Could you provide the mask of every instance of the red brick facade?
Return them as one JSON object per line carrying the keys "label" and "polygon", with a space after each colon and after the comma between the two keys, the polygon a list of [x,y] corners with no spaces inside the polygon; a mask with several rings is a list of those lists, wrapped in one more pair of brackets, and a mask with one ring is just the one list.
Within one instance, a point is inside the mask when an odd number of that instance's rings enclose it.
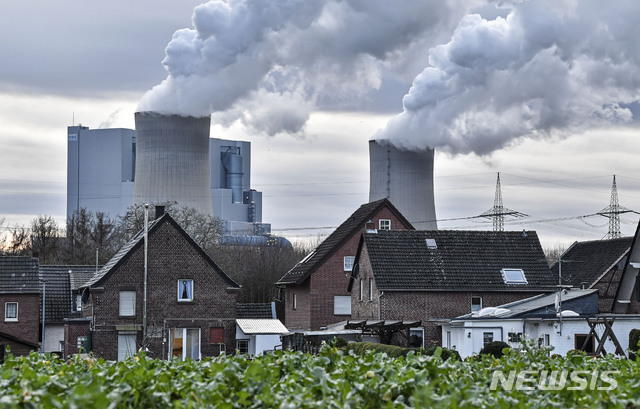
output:
{"label": "red brick facade", "polygon": [[[151,357],[169,357],[169,330],[175,328],[200,329],[199,347],[202,356],[218,355],[222,350],[235,351],[235,327],[237,286],[225,279],[208,263],[207,259],[172,223],[163,222],[149,235],[147,297],[147,338],[143,340],[143,299],[144,253],[143,246],[138,246],[115,268],[105,281],[91,290],[91,305],[83,308],[83,312],[92,313],[92,349],[95,354],[106,359],[117,360],[119,334],[135,334],[136,348],[145,347]],[[119,316],[120,291],[135,291],[135,316]],[[178,280],[193,280],[193,301],[178,301]],[[210,328],[224,328],[224,345],[209,342]]]}
{"label": "red brick facade", "polygon": [[[311,275],[299,285],[287,284],[285,294],[285,326],[291,330],[317,330],[326,325],[350,319],[352,315],[334,315],[334,296],[340,296],[349,297],[348,288],[350,271],[344,270],[344,256],[351,256],[355,257],[361,233],[367,226],[363,223],[360,230],[355,232],[337,248],[330,255],[324,262],[313,271]],[[369,218],[374,228],[378,228],[380,219],[391,221],[391,229],[405,230],[409,228],[388,207],[384,207]],[[294,310],[294,294],[296,301],[296,307]]]}
{"label": "red brick facade", "polygon": [[[0,309],[1,313],[0,320],[0,332],[8,334],[33,343],[38,343],[40,335],[40,294],[0,294]],[[6,303],[18,302],[18,321],[13,321],[5,320],[5,313]]]}

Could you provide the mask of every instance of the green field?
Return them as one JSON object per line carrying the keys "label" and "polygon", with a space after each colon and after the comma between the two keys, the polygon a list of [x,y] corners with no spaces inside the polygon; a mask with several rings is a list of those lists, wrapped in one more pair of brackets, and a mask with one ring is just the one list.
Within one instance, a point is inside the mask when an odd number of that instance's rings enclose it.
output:
{"label": "green field", "polygon": [[[185,362],[152,360],[142,355],[117,363],[91,359],[60,360],[50,356],[8,357],[0,368],[0,408],[88,408],[163,407],[270,408],[377,408],[394,407],[499,408],[605,407],[636,408],[640,403],[640,379],[639,362],[608,357],[594,358],[579,354],[562,357],[550,356],[547,351],[532,349],[521,352],[513,351],[499,359],[488,356],[463,361],[443,360],[437,356],[427,356],[411,352],[407,357],[391,358],[383,353],[368,353],[362,356],[347,354],[335,348],[324,347],[317,356],[301,353],[279,352],[250,360],[240,356],[232,356]],[[558,384],[549,383],[550,378],[558,380]]]}

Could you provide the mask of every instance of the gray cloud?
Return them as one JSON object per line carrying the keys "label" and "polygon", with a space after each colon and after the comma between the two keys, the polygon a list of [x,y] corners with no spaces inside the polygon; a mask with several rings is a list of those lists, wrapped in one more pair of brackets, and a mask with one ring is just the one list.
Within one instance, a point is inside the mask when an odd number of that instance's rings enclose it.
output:
{"label": "gray cloud", "polygon": [[459,23],[450,40],[429,50],[429,64],[416,78],[403,100],[404,111],[390,120],[386,128],[377,134],[376,138],[388,138],[405,147],[438,147],[453,153],[468,153],[487,154],[511,144],[523,137],[545,137],[578,132],[592,127],[627,124],[633,120],[633,112],[628,106],[640,101],[640,54],[637,46],[629,43],[630,39],[640,37],[640,27],[634,21],[640,10],[640,4],[632,1],[601,2],[595,1],[567,2],[533,1],[508,4],[508,15],[490,20],[475,14],[466,15]]}
{"label": "gray cloud", "polygon": [[[415,52],[432,42],[475,2],[443,2],[432,0],[399,4],[381,0],[322,1],[292,0],[278,2],[234,0],[229,2],[211,1],[195,8],[193,16],[193,28],[177,30],[167,48],[163,64],[169,75],[166,79],[143,96],[137,109],[191,115],[205,115],[213,112],[226,123],[239,120],[250,129],[272,135],[279,132],[296,133],[302,130],[311,112],[318,108],[327,109],[383,106],[370,101],[380,95],[379,90],[394,90],[399,81],[408,84],[421,67],[415,64]],[[254,111],[258,105],[261,112],[257,116]]]}

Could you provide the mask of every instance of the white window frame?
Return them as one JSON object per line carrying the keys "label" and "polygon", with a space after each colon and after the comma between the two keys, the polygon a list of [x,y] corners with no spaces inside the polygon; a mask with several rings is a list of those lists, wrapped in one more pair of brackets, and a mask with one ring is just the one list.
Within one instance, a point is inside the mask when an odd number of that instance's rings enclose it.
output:
{"label": "white window frame", "polygon": [[364,283],[363,285],[363,281],[362,277],[359,281],[359,301],[363,301],[363,289]]}
{"label": "white window frame", "polygon": [[[525,274],[523,270],[518,268],[504,268],[500,270],[505,284],[528,284]],[[520,279],[518,278],[514,279],[513,275],[511,275],[515,273],[519,273],[522,278]]]}
{"label": "white window frame", "polygon": [[334,295],[334,312],[333,310],[334,315],[351,315],[351,297],[349,296]]}
{"label": "white window frame", "polygon": [[131,317],[135,316],[136,310],[136,291],[128,290],[121,290],[119,293],[119,316],[124,317]]}
{"label": "white window frame", "polygon": [[[7,322],[16,322],[18,321],[19,313],[19,307],[18,302],[6,302],[5,305],[5,317],[4,321]],[[15,316],[9,317],[9,305],[15,305]]]}
{"label": "white window frame", "polygon": [[343,264],[344,266],[344,271],[352,271],[353,269],[355,258],[355,256],[344,256]]}
{"label": "white window frame", "polygon": [[[188,357],[196,360],[201,360],[202,339],[201,328],[171,328],[169,331],[169,359],[177,358],[183,361],[187,358],[187,353],[186,340],[188,339],[189,333],[193,334],[193,331],[197,331],[198,342],[197,347],[197,352],[194,357]],[[181,347],[182,351],[181,356],[173,356],[173,344],[176,333],[180,333],[182,341],[182,345]]]}
{"label": "white window frame", "polygon": [[373,299],[373,278],[369,278],[369,301],[372,301]]}
{"label": "white window frame", "polygon": [[295,310],[297,309],[297,297],[296,293],[293,293],[292,296],[292,309]]}
{"label": "white window frame", "polygon": [[[481,310],[482,309],[483,301],[481,296],[472,296],[471,299],[471,312],[476,312]],[[479,307],[480,308],[474,309],[474,303],[474,299],[479,299],[480,303],[479,304]],[[478,304],[475,304],[476,305],[478,305]]]}
{"label": "white window frame", "polygon": [[[192,279],[179,279],[177,283],[177,301],[180,302],[192,302],[194,299],[194,280]],[[187,291],[187,298],[183,298],[181,293],[183,293],[181,286],[184,286],[184,282],[188,282]],[[189,287],[190,289],[191,294],[189,294]]]}
{"label": "white window frame", "polygon": [[[483,347],[487,345],[489,343],[494,341],[494,333],[492,332],[483,332]],[[490,338],[490,340],[487,339]]]}
{"label": "white window frame", "polygon": [[[118,361],[123,361],[132,356],[137,352],[137,333],[134,331],[120,331],[117,335],[117,343]],[[123,351],[124,349],[124,353],[120,353]]]}
{"label": "white window frame", "polygon": [[391,230],[391,220],[389,219],[379,219],[379,230]]}
{"label": "white window frame", "polygon": [[87,340],[87,336],[78,336],[76,340],[76,346],[78,350],[79,352],[81,348],[83,348]]}

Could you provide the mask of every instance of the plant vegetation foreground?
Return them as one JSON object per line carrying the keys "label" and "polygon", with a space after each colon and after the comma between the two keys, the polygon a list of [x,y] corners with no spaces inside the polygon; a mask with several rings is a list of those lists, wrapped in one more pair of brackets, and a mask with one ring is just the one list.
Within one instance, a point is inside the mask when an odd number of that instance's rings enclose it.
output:
{"label": "plant vegetation foreground", "polygon": [[36,354],[18,358],[9,354],[0,368],[0,408],[138,408],[398,408],[412,407],[481,408],[543,408],[555,407],[578,408],[637,408],[640,403],[640,361],[614,358],[611,354],[601,358],[593,358],[579,352],[563,357],[549,354],[549,350],[533,348],[509,351],[499,358],[484,355],[460,361],[454,357],[443,361],[440,347],[431,355],[411,351],[406,356],[392,357],[385,353],[369,351],[361,355],[325,345],[317,355],[280,351],[251,359],[241,356],[224,356],[196,361],[172,361],[152,360],[142,354],[117,363],[81,356],[65,361],[53,356]]}

